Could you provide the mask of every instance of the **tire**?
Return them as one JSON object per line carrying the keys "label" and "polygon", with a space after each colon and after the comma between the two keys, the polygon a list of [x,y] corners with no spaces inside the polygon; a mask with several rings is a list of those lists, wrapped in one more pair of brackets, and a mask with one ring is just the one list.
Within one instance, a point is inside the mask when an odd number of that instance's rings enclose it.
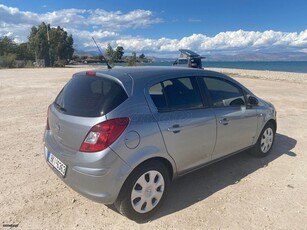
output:
{"label": "tire", "polygon": [[268,122],[263,129],[255,145],[252,149],[252,155],[253,155],[257,157],[264,157],[268,155],[273,145],[275,138],[275,129],[274,125],[270,122]]}
{"label": "tire", "polygon": [[159,208],[162,204],[164,200],[170,184],[169,172],[163,164],[157,160],[153,160],[142,164],[135,169],[128,178],[124,184],[117,200],[114,204],[118,211],[123,215],[129,218],[138,222],[143,222],[150,218]]}

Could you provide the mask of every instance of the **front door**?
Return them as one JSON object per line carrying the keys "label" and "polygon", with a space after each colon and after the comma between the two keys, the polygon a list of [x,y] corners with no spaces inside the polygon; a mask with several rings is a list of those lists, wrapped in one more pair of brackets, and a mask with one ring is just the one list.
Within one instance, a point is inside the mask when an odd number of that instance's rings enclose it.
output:
{"label": "front door", "polygon": [[217,122],[217,136],[216,145],[213,154],[212,159],[216,159],[243,149],[252,145],[256,134],[257,126],[257,110],[254,108],[247,108],[245,98],[241,88],[233,83],[223,79],[206,77],[208,78],[203,78],[209,92]]}
{"label": "front door", "polygon": [[216,146],[212,158],[215,159],[240,150],[245,148],[251,146],[256,134],[257,120],[256,109],[246,109],[246,106],[241,106],[239,107],[235,107],[219,108],[215,109],[215,112],[217,120],[217,137]]}

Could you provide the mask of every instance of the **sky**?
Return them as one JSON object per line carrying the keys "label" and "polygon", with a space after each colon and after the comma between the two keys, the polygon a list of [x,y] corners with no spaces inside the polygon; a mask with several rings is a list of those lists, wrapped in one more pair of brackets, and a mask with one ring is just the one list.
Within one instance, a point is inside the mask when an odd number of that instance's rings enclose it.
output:
{"label": "sky", "polygon": [[134,51],[138,54],[143,53],[148,56],[167,57],[178,56],[178,49],[185,48],[195,51],[203,55],[215,53],[232,54],[246,52],[307,52],[307,0],[186,0],[99,0],[64,0],[60,1],[34,0],[0,0],[0,36],[8,36],[18,43],[26,42],[32,26],[38,26],[41,22],[45,22],[55,27],[59,26],[65,29],[68,33],[73,35],[75,50],[92,51],[96,49],[91,37],[93,36],[103,50],[109,42],[113,47],[123,46],[127,55]]}

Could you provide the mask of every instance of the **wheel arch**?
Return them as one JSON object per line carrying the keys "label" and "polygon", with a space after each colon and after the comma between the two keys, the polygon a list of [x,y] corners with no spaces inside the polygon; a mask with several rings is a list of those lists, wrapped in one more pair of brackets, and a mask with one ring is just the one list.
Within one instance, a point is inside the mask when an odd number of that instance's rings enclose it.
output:
{"label": "wheel arch", "polygon": [[[157,211],[162,204],[169,187],[170,183],[172,170],[168,169],[171,167],[171,163],[164,158],[160,157],[154,157],[146,160],[134,167],[126,179],[116,200],[114,205],[119,212],[123,215],[137,222],[141,222],[148,219],[153,213]],[[157,170],[157,173],[163,174],[163,180],[159,183],[158,187],[154,188],[152,186],[157,183],[156,179],[147,181],[144,176],[148,173],[148,170]],[[144,211],[141,207],[147,207],[147,202],[157,202],[149,209]],[[148,188],[145,187],[144,188],[141,181],[141,186],[137,181],[142,177],[144,177],[140,180],[145,182],[146,184],[145,180],[150,184]],[[140,201],[142,206],[137,208],[134,202],[139,202]],[[136,186],[143,188],[141,194],[139,188]],[[158,197],[155,196],[156,192],[160,194]],[[138,192],[134,193],[135,190],[138,190]],[[159,193],[157,189],[161,189]],[[141,208],[144,212],[139,210]],[[156,178],[157,174],[153,177]],[[151,193],[155,190],[154,194]],[[143,199],[140,197],[146,197]]]}
{"label": "wheel arch", "polygon": [[257,141],[261,134],[263,130],[266,126],[267,124],[271,123],[273,125],[274,129],[274,133],[276,133],[277,129],[277,123],[275,119],[272,118],[264,121],[263,120],[260,127],[258,127],[257,134],[256,133],[257,140],[256,138],[254,143],[255,145]]}
{"label": "wheel arch", "polygon": [[138,173],[136,172],[146,165],[148,166],[152,164],[154,165],[155,163],[161,166],[164,166],[166,171],[164,172],[169,174],[168,175],[168,184],[170,183],[173,177],[174,172],[173,171],[173,167],[171,163],[166,159],[162,157],[154,157],[145,160],[139,164],[135,167],[133,169],[126,178],[126,179],[123,184],[116,199],[114,203],[114,205],[119,212],[129,218],[133,215],[126,211],[128,206],[122,205],[124,201],[125,204],[127,198],[124,197],[128,194],[126,189],[132,184],[130,180],[134,177],[134,173]]}
{"label": "wheel arch", "polygon": [[147,163],[151,161],[158,161],[163,164],[166,168],[168,172],[170,180],[171,181],[173,180],[174,174],[174,169],[170,161],[165,158],[161,157],[152,157],[154,158],[150,158],[144,161],[137,166],[138,167],[142,165],[143,164]]}
{"label": "wheel arch", "polygon": [[266,124],[271,123],[272,123],[272,125],[274,126],[274,130],[276,134],[277,128],[277,124],[276,120],[272,119],[271,119],[269,120],[268,120]]}
{"label": "wheel arch", "polygon": [[154,163],[155,161],[158,162],[162,163],[166,168],[167,169],[170,180],[171,181],[173,180],[175,172],[173,166],[169,160],[165,158],[158,156],[154,157],[152,157],[145,160],[141,162],[132,169],[132,170],[127,177],[125,181],[127,181],[131,174],[133,174],[135,170],[145,164],[146,164],[150,162]]}
{"label": "wheel arch", "polygon": [[172,181],[174,177],[175,171],[174,173],[174,169],[170,161],[165,158],[161,157],[153,157],[145,160],[140,163],[135,167],[134,167],[126,178],[120,190],[118,195],[117,200],[121,198],[123,195],[123,191],[125,187],[127,182],[133,173],[140,167],[145,164],[150,163],[148,162],[152,162],[154,163],[156,161],[164,165],[166,168],[167,169],[170,181]]}
{"label": "wheel arch", "polygon": [[[273,145],[275,137],[277,126],[277,124],[275,120],[273,119],[271,119],[267,121],[262,129],[256,142],[252,148],[251,147],[251,152],[250,152],[253,156],[258,157],[264,157],[268,155]],[[271,143],[268,150],[264,150],[260,149],[263,147],[260,147],[261,143],[262,136],[263,134],[268,128],[272,128],[273,134],[272,142]]]}

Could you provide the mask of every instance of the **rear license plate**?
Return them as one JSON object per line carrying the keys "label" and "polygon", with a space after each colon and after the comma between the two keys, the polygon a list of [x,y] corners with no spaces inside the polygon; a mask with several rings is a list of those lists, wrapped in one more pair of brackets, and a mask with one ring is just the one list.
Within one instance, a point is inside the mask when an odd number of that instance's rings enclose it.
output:
{"label": "rear license plate", "polygon": [[47,159],[50,164],[64,177],[66,173],[67,166],[56,157],[50,152],[48,152],[48,154]]}

